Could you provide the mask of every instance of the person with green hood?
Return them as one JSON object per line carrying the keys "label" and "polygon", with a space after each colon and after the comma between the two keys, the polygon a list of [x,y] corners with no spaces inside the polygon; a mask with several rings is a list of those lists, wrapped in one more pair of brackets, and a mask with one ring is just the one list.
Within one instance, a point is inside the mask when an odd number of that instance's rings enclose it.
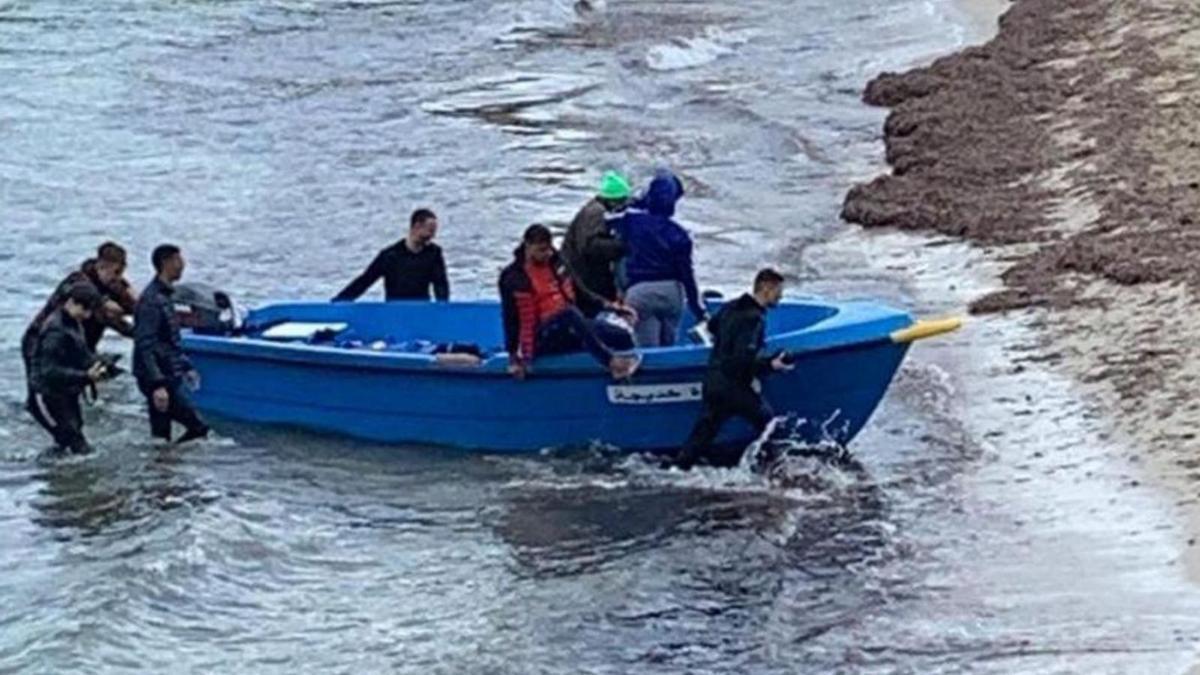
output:
{"label": "person with green hood", "polygon": [[633,193],[628,180],[617,171],[606,171],[602,177],[597,196],[588,202],[576,215],[566,231],[561,250],[561,255],[569,270],[575,285],[586,291],[580,293],[579,308],[588,318],[593,318],[602,311],[621,306],[616,277],[616,266],[627,253],[626,247],[613,233],[613,224],[622,218]]}

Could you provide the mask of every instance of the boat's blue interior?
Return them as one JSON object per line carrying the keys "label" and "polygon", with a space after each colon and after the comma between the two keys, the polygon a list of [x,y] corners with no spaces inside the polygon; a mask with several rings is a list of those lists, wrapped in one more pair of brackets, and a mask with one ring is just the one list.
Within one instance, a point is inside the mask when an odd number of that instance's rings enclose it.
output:
{"label": "boat's blue interior", "polygon": [[[253,326],[267,326],[286,321],[297,322],[348,323],[347,333],[364,342],[383,340],[390,343],[425,341],[436,343],[471,343],[490,353],[503,351],[504,340],[500,308],[497,302],[465,302],[443,303],[415,302],[362,302],[358,303],[304,303],[272,305],[252,312],[247,320],[250,335],[254,335]],[[768,334],[790,333],[801,330],[836,315],[839,308],[829,304],[789,302],[768,313]],[[680,331],[682,336],[693,326],[692,318],[688,316]],[[712,303],[709,310],[715,312],[720,303]]]}

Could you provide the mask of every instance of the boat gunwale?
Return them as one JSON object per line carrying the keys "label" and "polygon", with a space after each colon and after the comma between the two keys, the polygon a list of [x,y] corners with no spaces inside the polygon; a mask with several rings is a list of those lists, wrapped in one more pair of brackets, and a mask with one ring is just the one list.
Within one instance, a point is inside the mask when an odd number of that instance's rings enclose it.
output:
{"label": "boat gunwale", "polygon": [[[440,364],[434,355],[347,349],[323,345],[274,341],[257,338],[199,335],[187,331],[184,336],[185,351],[194,353],[246,360],[294,363],[312,367],[375,372],[403,372],[441,377],[507,378],[508,352],[498,352],[478,365]],[[883,343],[892,344],[892,332],[914,324],[912,315],[881,303],[867,301],[821,302],[811,301],[794,303],[835,307],[836,313],[807,326],[770,335],[767,340],[768,348],[789,349],[798,359]],[[645,359],[639,373],[661,375],[680,373],[698,374],[706,368],[709,348],[703,345],[682,345],[637,351]],[[537,379],[595,377],[605,372],[582,353],[549,357],[537,366]],[[462,304],[495,304],[479,301]],[[679,360],[694,356],[700,357],[684,362]]]}

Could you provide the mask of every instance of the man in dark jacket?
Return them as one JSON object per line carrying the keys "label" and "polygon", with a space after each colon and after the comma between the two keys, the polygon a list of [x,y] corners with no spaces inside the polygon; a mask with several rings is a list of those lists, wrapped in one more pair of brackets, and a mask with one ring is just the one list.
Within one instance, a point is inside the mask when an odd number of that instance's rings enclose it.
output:
{"label": "man in dark jacket", "polygon": [[67,289],[62,305],[42,322],[32,348],[27,409],[37,422],[50,433],[58,447],[76,454],[86,454],[92,450],[83,434],[83,422],[79,399],[85,387],[106,377],[107,368],[87,345],[82,326],[101,305],[103,298],[90,283],[84,282]]}
{"label": "man in dark jacket", "polygon": [[132,314],[136,299],[123,275],[126,267],[126,251],[111,241],[100,246],[96,258],[85,261],[78,270],[72,272],[57,286],[40,311],[27,328],[22,339],[22,355],[26,368],[27,379],[32,376],[31,361],[34,348],[43,323],[61,309],[70,290],[80,284],[90,285],[103,296],[101,305],[81,322],[85,340],[90,350],[95,351],[106,329],[110,328],[126,337],[132,337],[133,331],[132,325],[127,316]]}
{"label": "man in dark jacket", "polygon": [[[525,231],[521,247],[516,250],[514,260],[501,274],[499,283],[506,343],[510,361],[509,371],[515,378],[524,379],[530,371],[535,356],[567,353],[586,350],[617,379],[627,377],[636,369],[638,362],[635,357],[619,355],[615,352],[631,350],[634,345],[629,332],[605,321],[586,318],[576,305],[576,290],[566,269],[553,247],[551,233],[546,227],[534,224]],[[610,305],[611,310],[620,311],[615,305]]]}
{"label": "man in dark jacket", "polygon": [[433,243],[438,227],[437,215],[427,209],[418,209],[411,215],[409,232],[403,240],[379,253],[365,271],[348,285],[334,298],[335,302],[352,301],[358,299],[380,278],[384,279],[386,301],[415,300],[429,301],[431,288],[436,299],[443,302],[449,300],[450,291],[442,249]]}
{"label": "man in dark jacket", "polygon": [[626,255],[626,247],[614,234],[611,224],[622,217],[631,194],[631,188],[626,179],[614,170],[603,174],[598,195],[587,203],[576,215],[566,231],[561,252],[564,261],[570,270],[576,288],[591,291],[579,298],[578,307],[588,318],[595,318],[605,307],[592,296],[604,301],[613,302],[620,300],[614,266]]}
{"label": "man in dark jacket", "polygon": [[707,325],[714,339],[703,387],[703,411],[677,458],[677,465],[687,470],[703,457],[725,422],[732,417],[740,417],[751,423],[761,435],[775,415],[754,387],[756,377],[793,369],[787,354],[763,355],[765,340],[765,315],[768,309],[777,305],[782,297],[784,279],[779,273],[765,268],[755,278],[753,292],[723,306]]}
{"label": "man in dark jacket", "polygon": [[624,263],[625,300],[638,316],[636,330],[638,347],[672,346],[675,342],[685,303],[698,321],[706,320],[706,311],[701,303],[693,266],[693,245],[691,237],[673,218],[677,203],[685,193],[681,181],[668,170],[660,170],[656,174],[643,197],[630,207],[625,216],[614,223],[616,231],[629,250]]}
{"label": "man in dark jacket", "polygon": [[209,428],[200,418],[191,403],[186,388],[199,388],[199,376],[182,350],[179,323],[172,300],[174,285],[182,276],[186,264],[179,248],[171,245],[161,245],[153,251],[152,260],[156,276],[143,292],[136,306],[133,363],[133,373],[143,394],[148,400],[151,430],[154,437],[170,441],[172,421],[182,424],[186,432],[176,441],[180,443],[207,436]]}

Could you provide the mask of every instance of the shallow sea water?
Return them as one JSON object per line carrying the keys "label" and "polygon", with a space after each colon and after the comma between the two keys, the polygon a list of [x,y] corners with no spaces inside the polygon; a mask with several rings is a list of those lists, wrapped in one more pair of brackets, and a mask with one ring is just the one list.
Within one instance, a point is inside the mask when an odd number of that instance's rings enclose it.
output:
{"label": "shallow sea water", "polygon": [[[735,293],[762,263],[776,264],[801,280],[799,292],[876,296],[924,311],[953,311],[963,300],[939,283],[968,273],[953,253],[940,271],[897,256],[920,243],[858,235],[836,219],[849,184],[880,170],[882,112],[861,106],[858,92],[874,73],[924,61],[979,37],[952,4],[895,0],[591,3],[604,9],[583,12],[568,1],[0,2],[0,431],[0,672],[407,672],[484,673],[1173,672],[1189,662],[1200,632],[1197,594],[1177,566],[1176,528],[1151,493],[1127,487],[1133,471],[1099,443],[1067,384],[1035,371],[1011,373],[1013,327],[989,322],[914,353],[871,425],[853,445],[856,466],[797,459],[774,481],[737,469],[671,473],[631,458],[597,452],[514,458],[392,447],[222,422],[216,439],[185,450],[165,450],[148,442],[139,400],[130,381],[115,383],[87,419],[98,454],[82,460],[39,461],[47,440],[24,415],[18,336],[53,284],[103,238],[118,238],[140,259],[163,239],[185,246],[191,278],[221,285],[246,302],[331,295],[381,247],[401,235],[406,213],[426,203],[438,209],[456,297],[486,297],[523,226],[536,220],[561,226],[587,197],[601,167],[621,167],[644,181],[656,164],[673,166],[689,186],[680,216],[695,232],[702,284]],[[130,274],[140,286],[149,266],[135,264]]]}

